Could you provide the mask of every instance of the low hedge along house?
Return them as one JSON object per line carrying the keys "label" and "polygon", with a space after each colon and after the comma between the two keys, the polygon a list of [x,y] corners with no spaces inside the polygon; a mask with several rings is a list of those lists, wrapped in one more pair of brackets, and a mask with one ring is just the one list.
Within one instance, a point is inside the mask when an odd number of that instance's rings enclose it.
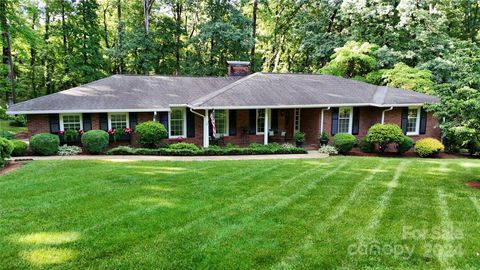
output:
{"label": "low hedge along house", "polygon": [[[149,76],[137,75],[115,75],[74,88],[12,105],[8,110],[8,114],[26,114],[30,135],[46,132],[61,133],[67,129],[81,129],[85,131],[93,129],[112,130],[134,129],[138,123],[152,119],[161,122],[168,130],[168,140],[175,141],[180,139],[206,147],[218,140],[239,145],[246,145],[250,143],[294,142],[294,132],[299,131],[306,133],[305,146],[318,146],[321,130],[333,135],[339,133],[351,133],[359,138],[364,136],[374,123],[397,123],[406,134],[416,140],[425,137],[441,138],[437,119],[423,109],[424,104],[437,102],[437,98],[417,92],[387,87],[326,75],[263,73],[248,74],[248,62],[229,62],[228,77]],[[135,142],[135,133],[121,135],[117,140]],[[212,138],[211,111],[215,111],[216,138]]]}

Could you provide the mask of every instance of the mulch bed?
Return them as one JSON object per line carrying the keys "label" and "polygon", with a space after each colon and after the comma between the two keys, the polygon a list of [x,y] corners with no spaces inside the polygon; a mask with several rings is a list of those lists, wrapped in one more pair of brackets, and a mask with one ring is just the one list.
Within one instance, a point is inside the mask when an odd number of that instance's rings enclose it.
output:
{"label": "mulch bed", "polygon": [[[418,157],[413,151],[409,151],[402,155],[399,155],[395,152],[388,152],[388,151],[383,154],[377,153],[366,153],[362,152],[359,148],[355,148],[347,155],[351,156],[355,156],[376,157],[399,157],[414,158],[418,158]],[[436,156],[436,158],[445,159],[467,158],[471,157],[468,155],[454,153],[456,154],[448,153],[441,153]]]}
{"label": "mulch bed", "polygon": [[477,189],[480,189],[480,181],[469,181],[471,182],[467,182],[466,185],[466,186]]}
{"label": "mulch bed", "polygon": [[18,169],[26,163],[27,162],[15,162],[11,163],[7,163],[4,168],[0,168],[0,176],[8,173],[17,169]]}

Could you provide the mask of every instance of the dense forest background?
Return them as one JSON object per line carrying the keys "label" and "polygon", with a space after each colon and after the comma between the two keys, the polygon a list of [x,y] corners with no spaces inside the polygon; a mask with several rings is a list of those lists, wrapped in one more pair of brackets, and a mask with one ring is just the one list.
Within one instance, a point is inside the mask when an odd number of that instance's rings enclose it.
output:
{"label": "dense forest background", "polygon": [[480,0],[282,0],[37,0],[0,0],[0,21],[2,56],[0,67],[0,93],[3,107],[12,99],[16,102],[60,91],[114,74],[151,74],[224,76],[226,72],[226,60],[246,60],[251,62],[253,71],[318,73],[331,74],[382,85],[401,87],[437,95],[441,100],[440,104],[430,107],[442,120],[443,132],[463,138],[460,144],[471,143],[474,136],[477,142],[480,131]]}

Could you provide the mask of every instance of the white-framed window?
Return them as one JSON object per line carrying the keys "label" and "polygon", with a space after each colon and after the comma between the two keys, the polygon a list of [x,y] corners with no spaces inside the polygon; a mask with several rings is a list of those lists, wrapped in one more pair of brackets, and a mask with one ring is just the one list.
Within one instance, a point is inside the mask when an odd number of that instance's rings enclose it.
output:
{"label": "white-framed window", "polygon": [[76,130],[83,129],[83,123],[82,114],[60,114],[60,130],[65,131],[65,130],[70,129]]}
{"label": "white-framed window", "polygon": [[[261,135],[259,134],[264,134],[265,130],[265,109],[257,109],[256,112],[256,134]],[[268,129],[269,128],[271,127],[271,117],[269,117]]]}
{"label": "white-framed window", "polygon": [[217,136],[228,136],[229,134],[229,123],[228,110],[215,110],[215,116],[216,132]]}
{"label": "white-framed window", "polygon": [[109,129],[123,130],[125,128],[129,128],[129,114],[127,113],[109,113],[108,116],[108,123]]}
{"label": "white-framed window", "polygon": [[352,133],[353,115],[353,108],[351,107],[341,107],[339,108],[338,121],[338,128],[337,132],[340,133]]}
{"label": "white-framed window", "polygon": [[408,112],[407,131],[407,135],[417,135],[419,134],[420,122],[420,108],[416,107],[410,107],[409,109],[408,107]]}
{"label": "white-framed window", "polygon": [[294,130],[295,132],[299,132],[300,130],[300,124],[301,116],[300,118],[301,113],[301,109],[300,108],[296,108],[294,112]]}
{"label": "white-framed window", "polygon": [[186,137],[186,113],[185,108],[172,108],[169,114],[169,137],[172,138]]}

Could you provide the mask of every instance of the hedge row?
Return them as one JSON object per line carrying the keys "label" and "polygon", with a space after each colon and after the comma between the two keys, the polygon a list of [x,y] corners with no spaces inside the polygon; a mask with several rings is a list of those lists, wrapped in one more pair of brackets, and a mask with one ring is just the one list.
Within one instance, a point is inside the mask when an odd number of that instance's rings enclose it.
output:
{"label": "hedge row", "polygon": [[155,149],[143,148],[136,148],[125,146],[119,146],[108,151],[107,155],[152,155],[175,156],[206,156],[229,155],[257,155],[280,154],[307,154],[306,150],[302,148],[290,147],[289,148],[283,147],[273,148],[275,147],[266,147],[262,148],[258,147],[249,147],[245,148],[235,147],[228,148],[214,147],[210,147],[196,150],[190,149],[159,148]]}

